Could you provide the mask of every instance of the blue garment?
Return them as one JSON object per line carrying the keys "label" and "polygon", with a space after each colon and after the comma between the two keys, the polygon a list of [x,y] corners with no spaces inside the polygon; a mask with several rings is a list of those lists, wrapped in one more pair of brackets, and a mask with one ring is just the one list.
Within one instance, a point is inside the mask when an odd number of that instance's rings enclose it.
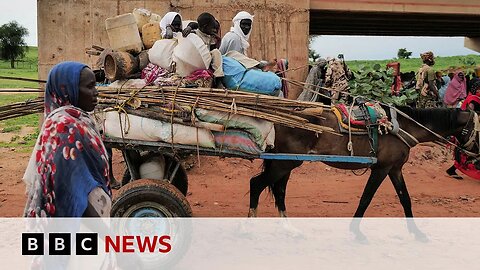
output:
{"label": "blue garment", "polygon": [[451,80],[449,76],[443,76],[442,79],[444,83],[442,87],[439,90],[440,100],[442,100],[443,101],[446,91]]}
{"label": "blue garment", "polygon": [[95,187],[102,187],[105,192],[111,196],[109,177],[108,155],[102,141],[94,121],[86,112],[74,106],[78,103],[80,72],[87,66],[81,63],[69,62],[57,64],[50,72],[45,94],[45,112],[46,116],[36,144],[33,151],[32,156],[34,163],[30,162],[27,169],[28,175],[33,175],[32,184],[29,194],[25,215],[31,217],[47,217],[51,216],[60,217],[82,217],[88,205],[88,195]]}
{"label": "blue garment", "polygon": [[70,62],[66,61],[56,65],[52,68],[48,76],[45,94],[45,118],[53,110],[59,107],[69,105],[78,106],[79,85],[80,79],[80,74],[83,69],[88,66],[82,63],[76,62]]}
{"label": "blue garment", "polygon": [[276,95],[279,89],[281,89],[282,85],[280,78],[273,72],[264,72],[260,70],[254,69],[247,70],[240,62],[230,57],[223,56],[223,68],[224,76],[222,81],[226,88],[234,90],[239,90],[243,91],[269,95]]}

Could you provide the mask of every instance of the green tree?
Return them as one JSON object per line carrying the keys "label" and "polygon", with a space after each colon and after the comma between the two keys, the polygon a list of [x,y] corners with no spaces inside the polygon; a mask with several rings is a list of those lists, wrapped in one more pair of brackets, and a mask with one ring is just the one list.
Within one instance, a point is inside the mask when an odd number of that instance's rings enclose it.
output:
{"label": "green tree", "polygon": [[24,37],[28,35],[28,30],[24,27],[20,25],[15,21],[12,21],[8,23],[0,26],[0,57],[5,60],[9,60],[11,64],[11,68],[15,68],[14,64],[16,59],[20,59],[24,57],[26,52],[28,49],[27,45],[24,39]]}
{"label": "green tree", "polygon": [[309,60],[314,63],[316,60],[316,59],[320,58],[320,55],[314,50],[309,48]]}
{"label": "green tree", "polygon": [[309,38],[309,46],[308,57],[310,62],[313,63],[317,60],[316,59],[320,58],[320,55],[311,47],[313,42],[316,37],[319,37],[319,35],[310,35]]}
{"label": "green tree", "polygon": [[400,48],[398,51],[397,55],[399,59],[410,59],[410,57],[412,54],[413,53],[406,50],[408,49],[404,48]]}

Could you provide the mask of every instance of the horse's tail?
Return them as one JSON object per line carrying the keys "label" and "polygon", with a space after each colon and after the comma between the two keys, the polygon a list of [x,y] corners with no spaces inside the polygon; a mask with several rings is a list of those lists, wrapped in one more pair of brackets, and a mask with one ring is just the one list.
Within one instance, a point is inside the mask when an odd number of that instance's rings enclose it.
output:
{"label": "horse's tail", "polygon": [[[262,166],[261,164],[262,169],[259,173],[254,176],[255,177],[257,177],[267,172],[268,172],[268,168],[269,168],[272,162],[272,160],[265,159],[264,161],[263,159]],[[267,191],[267,196],[271,196],[273,199],[273,188],[275,185],[276,184],[271,181],[270,181],[267,186],[268,190]],[[264,181],[268,181],[269,180],[268,177],[263,177]]]}
{"label": "horse's tail", "polygon": [[[268,188],[267,195],[268,196],[271,198],[275,197],[274,196],[273,189],[275,185],[275,182],[273,181],[269,181],[267,188]],[[266,171],[270,166],[272,162],[272,160],[264,160],[263,164],[262,173]],[[269,180],[271,179],[266,179]]]}

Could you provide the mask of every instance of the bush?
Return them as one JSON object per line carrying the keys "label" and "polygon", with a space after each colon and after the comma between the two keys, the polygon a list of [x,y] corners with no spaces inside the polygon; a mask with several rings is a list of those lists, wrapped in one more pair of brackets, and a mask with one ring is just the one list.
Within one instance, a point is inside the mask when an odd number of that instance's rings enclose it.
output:
{"label": "bush", "polygon": [[381,70],[382,68],[380,64],[376,64],[372,67],[362,65],[358,71],[354,71],[355,79],[350,82],[350,93],[354,96],[361,96],[373,100],[389,104],[400,105],[406,105],[416,100],[418,95],[415,89],[404,89],[399,96],[392,95],[391,87],[393,83],[393,69]]}

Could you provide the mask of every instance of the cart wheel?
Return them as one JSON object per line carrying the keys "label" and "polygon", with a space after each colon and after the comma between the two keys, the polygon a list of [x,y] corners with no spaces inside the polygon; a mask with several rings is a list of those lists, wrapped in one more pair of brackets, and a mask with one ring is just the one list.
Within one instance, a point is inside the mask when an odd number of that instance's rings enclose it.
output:
{"label": "cart wheel", "polygon": [[148,179],[139,179],[127,184],[121,188],[113,201],[111,213],[111,217],[134,217],[138,218],[145,217],[192,217],[192,212],[191,207],[183,194],[172,185],[166,181],[160,181]]}
{"label": "cart wheel", "polygon": [[[181,164],[175,172],[174,178],[170,181],[166,179],[165,180],[174,186],[186,197],[188,190],[188,177],[186,171]],[[175,168],[179,161],[172,157],[167,155],[164,155],[165,160],[166,164],[166,169],[165,176],[169,178],[172,173],[174,173]],[[132,182],[132,179],[128,168],[126,168],[122,178],[122,186]],[[146,155],[142,156],[140,164],[148,161],[158,155],[158,153],[151,152]]]}

